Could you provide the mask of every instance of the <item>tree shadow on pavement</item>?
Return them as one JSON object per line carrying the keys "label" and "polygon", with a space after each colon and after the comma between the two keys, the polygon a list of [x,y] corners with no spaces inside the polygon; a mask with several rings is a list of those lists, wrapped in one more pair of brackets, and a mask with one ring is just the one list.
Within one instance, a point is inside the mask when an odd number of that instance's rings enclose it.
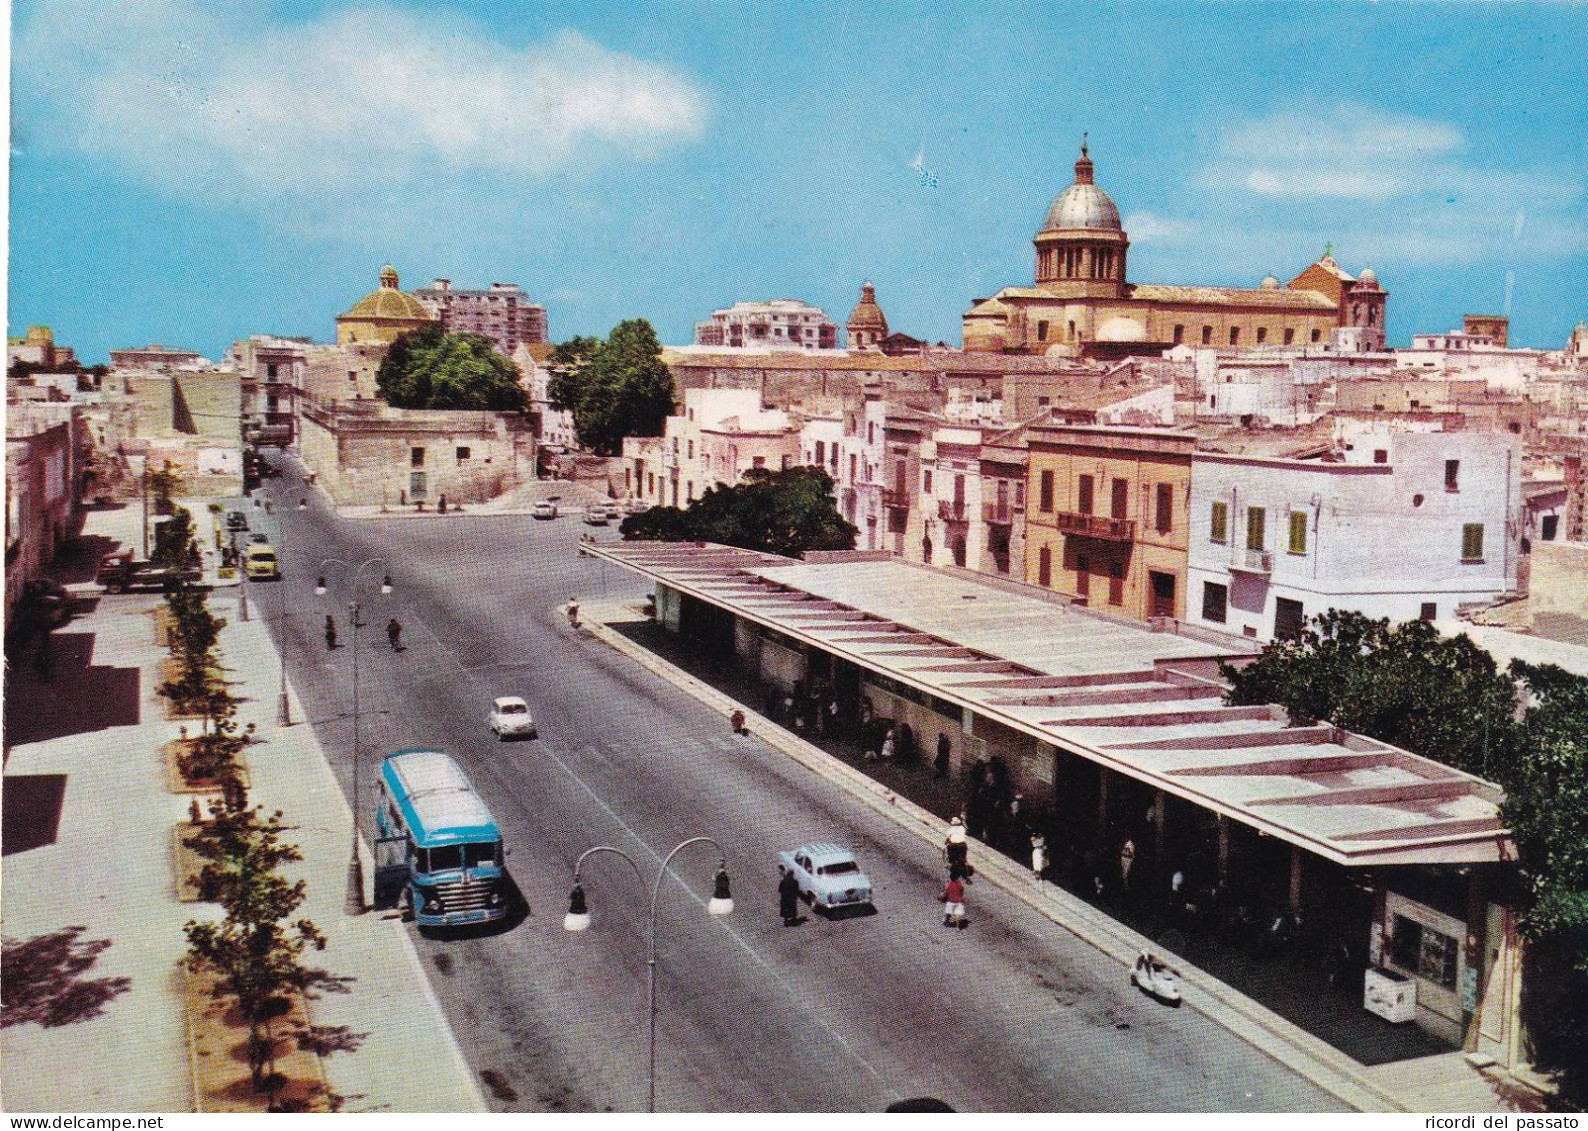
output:
{"label": "tree shadow on pavement", "polygon": [[45,666],[32,662],[14,665],[6,682],[4,740],[5,750],[31,743],[115,727],[137,725],[140,720],[140,672],[138,668],[92,665],[96,634],[84,632],[55,632],[49,644],[49,657]]}
{"label": "tree shadow on pavement", "polygon": [[90,1020],[102,1014],[105,1004],[130,988],[131,979],[124,976],[86,978],[102,953],[112,945],[109,939],[80,940],[85,926],[70,926],[26,940],[5,939],[0,947],[0,1029],[31,1022],[48,1029]]}

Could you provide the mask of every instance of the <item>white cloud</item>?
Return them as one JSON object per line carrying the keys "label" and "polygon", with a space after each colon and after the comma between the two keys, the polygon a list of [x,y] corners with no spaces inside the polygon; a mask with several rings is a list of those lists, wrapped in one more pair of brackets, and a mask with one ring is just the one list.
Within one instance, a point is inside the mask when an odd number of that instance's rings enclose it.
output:
{"label": "white cloud", "polygon": [[1199,229],[1198,225],[1186,220],[1170,218],[1146,211],[1136,211],[1126,215],[1122,222],[1133,244],[1183,243],[1195,238]]}
{"label": "white cloud", "polygon": [[73,0],[47,0],[22,32],[17,58],[23,82],[41,89],[72,144],[118,163],[163,187],[193,195],[323,200],[362,187],[425,184],[462,175],[538,178],[586,157],[650,158],[668,144],[700,137],[707,115],[706,96],[689,78],[658,64],[611,51],[570,30],[528,47],[495,42],[472,24],[444,16],[368,6],[345,9],[299,23],[261,23],[258,5],[195,4],[187,0],[149,0],[137,5],[89,5]]}

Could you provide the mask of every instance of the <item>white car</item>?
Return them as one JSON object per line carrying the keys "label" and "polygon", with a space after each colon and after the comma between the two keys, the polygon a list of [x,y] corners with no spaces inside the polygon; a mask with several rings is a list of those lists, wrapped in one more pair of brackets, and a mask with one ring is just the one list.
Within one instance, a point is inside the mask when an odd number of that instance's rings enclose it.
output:
{"label": "white car", "polygon": [[644,513],[650,508],[648,503],[642,499],[636,498],[632,498],[622,505],[625,513],[631,515]]}
{"label": "white car", "polygon": [[531,512],[533,519],[553,519],[558,517],[558,509],[556,503],[549,501],[543,500],[535,503],[532,508]]}
{"label": "white car", "polygon": [[583,517],[584,524],[595,526],[607,526],[609,521],[607,509],[604,504],[596,504],[586,508]]}
{"label": "white car", "polygon": [[1131,983],[1148,994],[1168,1004],[1179,1005],[1181,998],[1179,983],[1179,972],[1148,951],[1141,951],[1130,974]]}
{"label": "white car", "polygon": [[525,701],[518,697],[499,697],[494,700],[489,720],[490,729],[501,739],[517,738],[536,739],[538,734],[533,718]]}
{"label": "white car", "polygon": [[799,884],[801,896],[816,910],[830,912],[844,908],[873,908],[873,886],[871,880],[861,869],[852,850],[833,843],[812,843],[778,854],[781,868],[792,872]]}

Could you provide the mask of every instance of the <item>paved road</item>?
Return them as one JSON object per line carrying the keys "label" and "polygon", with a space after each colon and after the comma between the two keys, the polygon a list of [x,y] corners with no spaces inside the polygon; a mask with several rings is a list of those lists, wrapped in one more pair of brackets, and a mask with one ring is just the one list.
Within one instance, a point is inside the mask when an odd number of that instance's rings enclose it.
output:
{"label": "paved road", "polygon": [[[574,860],[598,842],[628,850],[650,880],[670,847],[693,834],[713,835],[726,849],[738,909],[725,920],[704,913],[716,857],[706,846],[685,851],[661,897],[658,1107],[664,1110],[879,1110],[902,1097],[935,1096],[963,1110],[1339,1110],[1334,1099],[1191,1010],[1170,1010],[1136,994],[1116,965],[985,883],[970,888],[970,930],[943,929],[935,896],[942,882],[936,852],[756,740],[731,738],[723,718],[569,627],[555,608],[569,597],[642,592],[631,577],[576,556],[577,522],[509,517],[341,522],[317,500],[306,513],[277,507],[287,527],[284,583],[253,587],[254,607],[285,622],[294,683],[346,788],[351,788],[351,646],[327,654],[320,632],[330,611],[348,645],[346,576],[333,568],[327,598],[312,595],[323,556],[358,563],[378,553],[389,565],[366,570],[361,646],[365,812],[379,758],[396,747],[438,744],[462,763],[503,827],[511,871],[530,907],[527,919],[494,936],[416,940],[461,1043],[502,1110],[637,1110],[646,1105],[645,958],[648,893],[617,858],[597,857],[583,877],[596,922],[582,935],[561,930]],[[785,929],[776,913],[776,850],[816,838],[852,844],[876,883],[878,915]],[[491,697],[523,693],[538,716],[540,742],[498,745],[483,725]],[[392,655],[382,627],[394,615],[405,625],[406,652]],[[289,505],[300,495],[291,472],[266,487]],[[397,590],[379,597],[378,577],[388,567]]]}

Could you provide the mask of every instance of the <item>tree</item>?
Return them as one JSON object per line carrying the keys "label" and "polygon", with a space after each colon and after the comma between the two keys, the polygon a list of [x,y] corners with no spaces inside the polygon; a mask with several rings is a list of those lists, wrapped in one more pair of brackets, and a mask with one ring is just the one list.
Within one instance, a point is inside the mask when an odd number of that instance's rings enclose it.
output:
{"label": "tree", "polygon": [[1523,1013],[1537,1067],[1555,1071],[1562,1094],[1580,1100],[1588,1095],[1588,680],[1553,666],[1513,662],[1505,672],[1465,635],[1445,639],[1426,621],[1395,625],[1333,610],[1312,620],[1295,640],[1272,643],[1249,667],[1224,669],[1231,704],[1278,702],[1300,723],[1322,719],[1496,781],[1506,791],[1500,814],[1515,844],[1523,891],[1521,927],[1526,937]]}
{"label": "tree", "polygon": [[268,1092],[281,1083],[274,1070],[276,1040],[271,1023],[289,1008],[282,996],[291,991],[302,991],[315,981],[317,973],[302,966],[301,957],[307,949],[323,950],[326,941],[316,925],[307,919],[289,921],[306,897],[306,880],[288,884],[279,867],[303,859],[298,849],[281,838],[285,828],[280,810],[267,816],[259,806],[251,809],[212,801],[209,820],[183,843],[206,861],[199,878],[204,897],[221,905],[226,915],[220,922],[186,923],[189,968],[210,970],[218,976],[217,991],[234,997],[250,1028],[249,1056],[255,1089]]}
{"label": "tree", "polygon": [[558,346],[551,361],[552,375],[547,388],[553,406],[573,413],[577,439],[582,446],[603,455],[620,455],[625,436],[661,436],[665,421],[675,408],[675,388],[670,369],[662,360],[660,343],[650,323],[641,319],[619,323],[605,342],[590,338],[575,338]]}
{"label": "tree", "polygon": [[415,409],[443,409],[518,412],[526,410],[528,401],[516,366],[496,351],[491,341],[481,334],[449,333],[436,323],[398,337],[390,346],[377,373],[377,387],[383,399],[393,407]]}
{"label": "tree", "polygon": [[625,518],[620,528],[624,540],[707,541],[793,557],[810,550],[852,549],[858,530],[838,513],[831,498],[832,480],[821,468],[797,466],[777,471],[759,468],[746,472],[738,485],[713,487],[687,509],[660,507]]}

